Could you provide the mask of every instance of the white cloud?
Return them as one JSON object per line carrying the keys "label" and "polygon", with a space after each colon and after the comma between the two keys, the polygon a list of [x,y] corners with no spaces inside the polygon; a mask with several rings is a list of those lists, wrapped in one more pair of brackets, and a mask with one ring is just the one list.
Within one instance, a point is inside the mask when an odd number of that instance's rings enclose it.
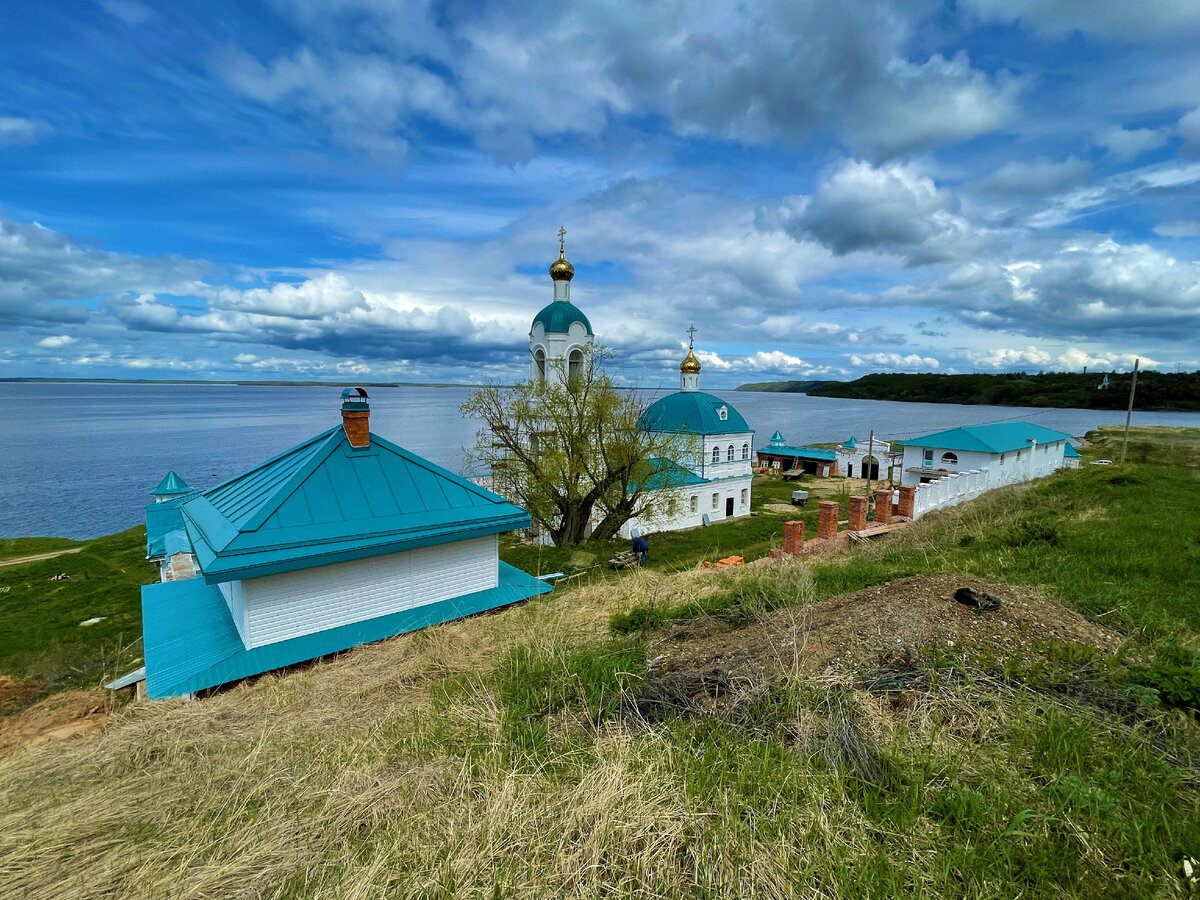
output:
{"label": "white cloud", "polygon": [[1200,221],[1192,220],[1182,220],[1178,221],[1162,222],[1153,228],[1154,233],[1164,237],[1175,238],[1193,237],[1200,236]]}
{"label": "white cloud", "polygon": [[10,145],[33,144],[45,132],[50,128],[44,123],[26,118],[0,116],[0,146]]}
{"label": "white cloud", "polygon": [[38,346],[46,348],[55,349],[64,347],[75,342],[75,338],[65,335],[58,336],[49,336],[42,339],[37,342]]}
{"label": "white cloud", "polygon": [[863,368],[886,369],[892,371],[926,371],[940,369],[941,363],[936,358],[914,354],[902,355],[897,353],[881,352],[860,354],[851,354],[846,357],[855,368]]}
{"label": "white cloud", "polygon": [[[975,367],[1000,371],[1010,371],[1024,369],[1076,372],[1086,368],[1099,370],[1132,369],[1136,356],[1131,354],[1102,352],[1093,353],[1074,347],[1055,353],[1033,346],[1024,348],[994,348],[977,351],[961,351],[957,356],[968,361]],[[1143,355],[1140,359],[1142,367],[1146,368],[1161,365],[1155,360]]]}
{"label": "white cloud", "polygon": [[1065,38],[1078,31],[1108,40],[1124,41],[1139,40],[1181,40],[1190,35],[1200,34],[1200,7],[1192,0],[1139,0],[1135,2],[1080,2],[1076,0],[963,0],[962,7],[974,11],[986,19],[1005,21],[1021,21],[1044,35],[1057,38]]}
{"label": "white cloud", "polygon": [[1128,129],[1117,126],[1102,132],[1097,139],[1099,144],[1107,148],[1109,156],[1120,161],[1129,161],[1144,153],[1162,146],[1170,136],[1163,130],[1143,128]]}
{"label": "white cloud", "polygon": [[1197,107],[1181,117],[1177,124],[1178,133],[1184,138],[1186,148],[1193,151],[1200,151],[1200,107]]}

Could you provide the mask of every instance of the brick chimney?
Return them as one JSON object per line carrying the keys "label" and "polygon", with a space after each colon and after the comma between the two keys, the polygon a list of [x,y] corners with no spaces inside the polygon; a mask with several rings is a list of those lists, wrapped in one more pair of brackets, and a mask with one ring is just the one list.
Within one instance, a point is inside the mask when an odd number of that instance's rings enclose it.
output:
{"label": "brick chimney", "polygon": [[344,389],[341,395],[343,428],[351,447],[358,449],[370,447],[368,395],[364,389],[357,387]]}

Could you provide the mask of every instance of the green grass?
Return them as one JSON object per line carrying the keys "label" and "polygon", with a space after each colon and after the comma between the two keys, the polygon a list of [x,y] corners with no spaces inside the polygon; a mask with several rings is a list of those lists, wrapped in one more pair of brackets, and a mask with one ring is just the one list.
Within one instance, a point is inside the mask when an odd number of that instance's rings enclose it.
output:
{"label": "green grass", "polygon": [[[157,570],[145,560],[144,528],[137,528],[88,542],[81,551],[45,560],[0,567],[0,669],[0,673],[43,684],[42,695],[69,688],[98,686],[105,679],[137,666],[141,653],[140,585],[157,581]],[[5,552],[14,557],[49,551],[53,539],[34,538],[5,541]],[[98,624],[81,628],[79,623],[95,617],[104,617]],[[66,580],[51,580],[59,572],[71,576]]]}
{"label": "green grass", "polygon": [[81,546],[83,543],[66,538],[48,537],[0,538],[0,562],[11,559],[72,548]]}
{"label": "green grass", "polygon": [[[1200,429],[1193,428],[1154,426],[1131,426],[1126,453],[1126,463],[1161,465],[1188,468],[1200,473]],[[1087,432],[1085,436],[1087,443],[1082,452],[1085,464],[1096,459],[1120,460],[1125,440],[1124,426],[1102,426],[1098,429]]]}

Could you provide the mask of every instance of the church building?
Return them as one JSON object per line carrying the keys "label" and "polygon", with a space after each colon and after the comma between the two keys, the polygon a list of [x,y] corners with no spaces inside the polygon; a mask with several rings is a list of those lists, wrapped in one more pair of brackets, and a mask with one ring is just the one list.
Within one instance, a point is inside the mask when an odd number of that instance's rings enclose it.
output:
{"label": "church building", "polygon": [[585,351],[594,343],[594,335],[589,319],[570,301],[570,283],[574,276],[574,267],[565,258],[565,229],[559,228],[560,256],[549,268],[554,290],[553,301],[539,311],[534,318],[529,335],[531,362],[531,382],[541,384],[570,377],[578,373],[584,362]]}
{"label": "church building", "polygon": [[701,364],[695,355],[693,343],[695,329],[691,327],[688,352],[680,367],[680,390],[659,399],[642,412],[639,423],[644,430],[682,436],[693,444],[694,460],[687,470],[661,490],[675,492],[674,511],[629,521],[620,532],[628,538],[635,528],[644,533],[680,530],[749,514],[753,479],[752,462],[753,431],[731,403],[699,389]]}

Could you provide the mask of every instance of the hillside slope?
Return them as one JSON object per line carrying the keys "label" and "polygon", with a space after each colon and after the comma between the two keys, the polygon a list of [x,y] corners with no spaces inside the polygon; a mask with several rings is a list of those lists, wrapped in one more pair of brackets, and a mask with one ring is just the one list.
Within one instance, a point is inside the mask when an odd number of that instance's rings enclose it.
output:
{"label": "hillside slope", "polygon": [[[553,594],[517,607],[399,637],[189,703],[174,701],[126,706],[100,735],[36,748],[0,762],[0,895],[27,897],[480,897],[1169,896],[1180,890],[1177,860],[1200,836],[1200,726],[1189,711],[1200,670],[1187,650],[1200,632],[1195,535],[1166,525],[1200,502],[1200,482],[1184,470],[1110,467],[1068,473],[929,517],[895,539],[824,559],[742,571],[636,572]],[[999,613],[976,613],[944,595],[959,582],[1003,595]]]}

